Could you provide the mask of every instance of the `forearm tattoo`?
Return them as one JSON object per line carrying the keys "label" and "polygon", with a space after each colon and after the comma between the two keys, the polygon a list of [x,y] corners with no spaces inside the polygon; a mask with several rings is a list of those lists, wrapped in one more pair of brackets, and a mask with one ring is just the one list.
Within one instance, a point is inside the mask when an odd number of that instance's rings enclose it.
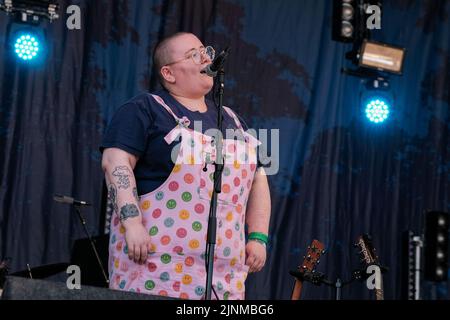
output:
{"label": "forearm tattoo", "polygon": [[139,211],[136,205],[132,204],[125,204],[125,206],[121,207],[120,212],[120,220],[123,221],[127,220],[127,219],[139,216]]}
{"label": "forearm tattoo", "polygon": [[113,176],[117,178],[118,186],[119,189],[126,189],[130,187],[130,176],[133,174],[127,166],[120,166],[115,168],[112,174]]}
{"label": "forearm tattoo", "polygon": [[138,203],[140,199],[138,193],[137,188],[133,188],[133,195],[135,198]]}
{"label": "forearm tattoo", "polygon": [[114,184],[110,184],[108,187],[107,209],[107,214],[110,215],[114,214],[114,213],[118,212],[117,197],[117,190],[115,185]]}

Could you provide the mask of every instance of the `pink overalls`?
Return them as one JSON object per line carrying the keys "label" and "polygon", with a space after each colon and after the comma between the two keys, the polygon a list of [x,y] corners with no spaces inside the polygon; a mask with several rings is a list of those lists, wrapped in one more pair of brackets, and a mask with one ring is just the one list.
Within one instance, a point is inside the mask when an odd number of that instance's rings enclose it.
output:
{"label": "pink overalls", "polygon": [[[154,99],[166,109],[174,118],[178,125],[164,138],[169,145],[181,135],[181,143],[176,163],[170,175],[164,183],[154,191],[140,197],[139,205],[143,216],[143,222],[151,237],[152,243],[152,251],[144,265],[137,264],[128,258],[123,228],[116,213],[112,216],[109,266],[110,278],[110,287],[114,289],[187,299],[204,299],[206,278],[205,257],[207,223],[213,186],[212,177],[214,171],[215,149],[211,142],[211,137],[188,128],[190,122],[186,117],[178,118],[159,96],[153,95]],[[218,196],[217,219],[217,236],[216,240],[213,285],[219,299],[245,299],[245,282],[249,268],[245,264],[245,217],[247,201],[256,170],[256,148],[260,141],[244,131],[236,115],[228,108],[223,109],[233,118],[239,130],[244,134],[245,142],[232,139],[224,139],[224,148],[225,164],[222,183],[222,193]]]}

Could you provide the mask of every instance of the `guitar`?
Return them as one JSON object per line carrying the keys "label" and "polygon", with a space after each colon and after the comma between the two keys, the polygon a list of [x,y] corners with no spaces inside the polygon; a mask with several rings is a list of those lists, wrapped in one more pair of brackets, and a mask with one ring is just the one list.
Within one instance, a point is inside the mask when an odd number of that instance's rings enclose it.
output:
{"label": "guitar", "polygon": [[297,271],[290,273],[296,277],[291,297],[291,300],[300,300],[301,293],[303,282],[303,276],[308,273],[314,273],[316,265],[320,263],[320,259],[321,255],[325,252],[324,248],[324,244],[317,240],[314,240],[308,248],[308,250],[303,262],[297,269]]}
{"label": "guitar", "polygon": [[4,286],[5,280],[6,282],[6,277],[8,274],[9,270],[8,266],[8,262],[7,261],[4,261],[0,262],[0,298],[1,296],[2,290]]}
{"label": "guitar", "polygon": [[[374,249],[370,235],[365,234],[359,237],[357,243],[354,245],[360,249],[361,261],[365,268],[364,269],[371,265],[380,265],[378,256],[376,254],[376,250]],[[376,300],[384,300],[383,284],[383,280],[380,271],[380,289],[376,288],[375,291],[376,296]]]}

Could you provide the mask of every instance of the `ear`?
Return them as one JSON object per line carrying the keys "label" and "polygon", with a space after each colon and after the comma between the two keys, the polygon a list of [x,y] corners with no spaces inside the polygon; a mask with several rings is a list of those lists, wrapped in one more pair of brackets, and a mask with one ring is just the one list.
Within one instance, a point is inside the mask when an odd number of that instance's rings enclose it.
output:
{"label": "ear", "polygon": [[168,66],[163,66],[161,69],[161,74],[165,81],[172,84],[175,83],[175,76],[174,76],[172,71],[170,67]]}

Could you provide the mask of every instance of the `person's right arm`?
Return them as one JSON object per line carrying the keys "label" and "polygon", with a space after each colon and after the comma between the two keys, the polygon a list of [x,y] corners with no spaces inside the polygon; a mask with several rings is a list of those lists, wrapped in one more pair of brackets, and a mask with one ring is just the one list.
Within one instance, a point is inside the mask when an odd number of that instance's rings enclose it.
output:
{"label": "person's right arm", "polygon": [[151,242],[149,234],[143,224],[142,217],[139,207],[139,200],[137,190],[135,177],[133,171],[138,160],[136,156],[117,148],[108,148],[103,151],[102,166],[105,173],[105,178],[107,185],[109,197],[114,203],[115,213],[119,216],[121,224],[125,230],[125,238],[128,250],[128,257],[138,263],[144,264],[151,249]]}

